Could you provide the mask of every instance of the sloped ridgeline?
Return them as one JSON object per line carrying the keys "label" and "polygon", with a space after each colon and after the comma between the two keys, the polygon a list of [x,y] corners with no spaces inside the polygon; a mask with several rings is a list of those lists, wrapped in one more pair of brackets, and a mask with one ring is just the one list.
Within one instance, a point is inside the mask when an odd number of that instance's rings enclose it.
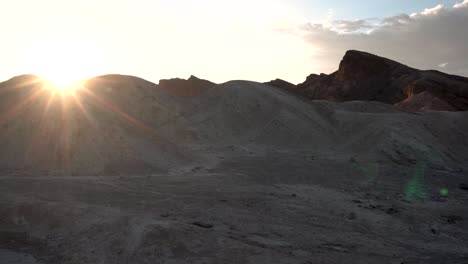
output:
{"label": "sloped ridgeline", "polygon": [[324,74],[312,74],[307,77],[306,81],[296,86],[281,80],[277,80],[267,83],[274,86],[281,88],[314,100],[329,100],[338,102],[359,100],[366,101],[377,101],[391,104],[410,111],[464,111],[468,110],[468,78],[451,75],[432,70],[424,71],[418,70],[388,59],[364,52],[352,50],[346,53],[341,62],[338,70],[330,75]]}
{"label": "sloped ridgeline", "polygon": [[468,117],[466,112],[433,112],[414,114],[403,112],[396,107],[386,103],[357,101],[342,103],[326,101],[311,101],[281,89],[274,89],[269,85],[245,81],[232,81],[218,85],[192,76],[188,80],[178,79],[161,81],[159,85],[135,77],[118,75],[108,75],[91,79],[74,95],[53,95],[32,76],[19,76],[1,84],[0,111],[2,152],[0,158],[0,168],[4,174],[24,175],[39,174],[82,175],[123,175],[163,173],[214,161],[207,150],[233,146],[251,150],[258,153],[281,150],[290,151],[303,150],[310,153],[348,158],[355,157],[374,162],[389,162],[402,165],[411,164],[424,157],[436,168],[457,168],[464,165],[463,159],[468,153]]}
{"label": "sloped ridgeline", "polygon": [[152,98],[157,96],[159,86],[138,78],[122,76],[104,76],[88,81],[85,88],[72,95],[55,94],[46,88],[33,76],[19,76],[1,84],[1,123],[2,127],[0,137],[2,144],[0,167],[4,174],[24,175],[37,174],[70,175],[115,175],[139,173],[152,173],[165,172],[180,164],[188,163],[192,159],[188,153],[182,152],[176,144],[164,138],[154,129],[154,125],[165,118],[170,117],[172,113],[167,114]]}

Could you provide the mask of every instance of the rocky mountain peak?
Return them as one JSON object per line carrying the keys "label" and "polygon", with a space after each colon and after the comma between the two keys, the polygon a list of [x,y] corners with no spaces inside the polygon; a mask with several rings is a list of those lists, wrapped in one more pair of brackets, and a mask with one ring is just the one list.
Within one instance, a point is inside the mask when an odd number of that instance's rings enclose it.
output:
{"label": "rocky mountain peak", "polygon": [[345,53],[343,58],[340,63],[338,71],[336,73],[336,78],[340,80],[360,80],[371,77],[377,76],[383,73],[389,72],[399,66],[403,66],[403,65],[395,61],[372,54],[365,52],[354,50],[350,50]]}
{"label": "rocky mountain peak", "polygon": [[410,111],[464,111],[468,110],[468,78],[451,75],[432,70],[424,71],[409,67],[396,61],[365,52],[354,50],[348,50],[344,56],[337,71],[331,74],[310,74],[303,83],[293,86],[285,87],[283,83],[276,81],[269,82],[270,85],[289,90],[313,100],[327,100],[340,102],[349,101],[376,101],[391,104]]}

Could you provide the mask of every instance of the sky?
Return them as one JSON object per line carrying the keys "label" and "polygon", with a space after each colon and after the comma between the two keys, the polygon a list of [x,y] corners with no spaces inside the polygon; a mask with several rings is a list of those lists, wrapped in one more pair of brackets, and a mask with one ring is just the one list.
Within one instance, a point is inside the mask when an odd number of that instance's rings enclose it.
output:
{"label": "sky", "polygon": [[301,9],[306,9],[308,14],[315,17],[323,15],[323,11],[332,10],[339,19],[345,19],[350,20],[377,17],[385,17],[392,16],[403,13],[412,13],[421,11],[429,7],[433,7],[442,4],[446,6],[452,6],[457,3],[457,0],[376,0],[361,0],[357,1],[343,0],[332,0],[328,1],[312,0],[298,0],[294,2],[299,5]]}
{"label": "sky", "polygon": [[0,81],[22,74],[30,73],[57,79],[82,79],[104,74],[121,74],[134,75],[157,83],[159,79],[179,77],[187,78],[191,75],[219,82],[237,79],[264,81],[279,78],[295,83],[301,83],[311,73],[330,73],[336,70],[346,50],[357,49],[388,57],[420,69],[434,69],[468,77],[468,0],[453,1],[449,0],[362,0],[358,1],[340,0],[319,1],[315,0],[173,0],[86,0],[74,1],[52,0],[16,0],[3,2],[0,23],[1,44],[0,49]]}

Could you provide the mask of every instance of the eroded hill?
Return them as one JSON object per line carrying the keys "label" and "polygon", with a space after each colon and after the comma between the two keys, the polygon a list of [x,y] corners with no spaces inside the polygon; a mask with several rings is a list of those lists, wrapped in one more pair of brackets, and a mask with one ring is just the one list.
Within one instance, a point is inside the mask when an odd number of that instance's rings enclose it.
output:
{"label": "eroded hill", "polygon": [[280,80],[268,83],[274,86],[285,89],[313,100],[327,100],[340,102],[347,101],[377,101],[391,104],[410,111],[468,111],[468,78],[451,75],[432,70],[424,71],[415,69],[394,61],[365,52],[350,50],[344,56],[337,71],[331,74],[312,74],[307,77],[306,81],[295,86],[287,84]]}

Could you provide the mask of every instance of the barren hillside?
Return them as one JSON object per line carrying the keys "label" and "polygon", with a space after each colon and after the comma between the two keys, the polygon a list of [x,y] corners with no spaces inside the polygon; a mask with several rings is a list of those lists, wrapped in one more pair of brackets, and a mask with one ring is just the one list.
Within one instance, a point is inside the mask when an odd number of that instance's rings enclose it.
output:
{"label": "barren hillside", "polygon": [[366,101],[377,101],[395,105],[402,109],[413,111],[468,111],[468,78],[451,75],[433,70],[423,71],[412,68],[392,60],[368,53],[354,50],[349,50],[344,56],[337,71],[331,74],[312,74],[307,77],[306,81],[295,86],[281,80],[277,80],[267,83],[313,100],[327,100],[340,102],[357,100]]}
{"label": "barren hillside", "polygon": [[91,79],[75,94],[53,96],[32,76],[20,76],[0,84],[1,133],[0,180],[0,259],[17,263],[298,263],[364,263],[465,263],[468,259],[468,211],[467,202],[468,112],[407,112],[387,103],[362,101],[338,102],[311,100],[265,84],[246,81],[232,81],[216,85],[194,77],[155,84],[132,76],[108,75]]}

